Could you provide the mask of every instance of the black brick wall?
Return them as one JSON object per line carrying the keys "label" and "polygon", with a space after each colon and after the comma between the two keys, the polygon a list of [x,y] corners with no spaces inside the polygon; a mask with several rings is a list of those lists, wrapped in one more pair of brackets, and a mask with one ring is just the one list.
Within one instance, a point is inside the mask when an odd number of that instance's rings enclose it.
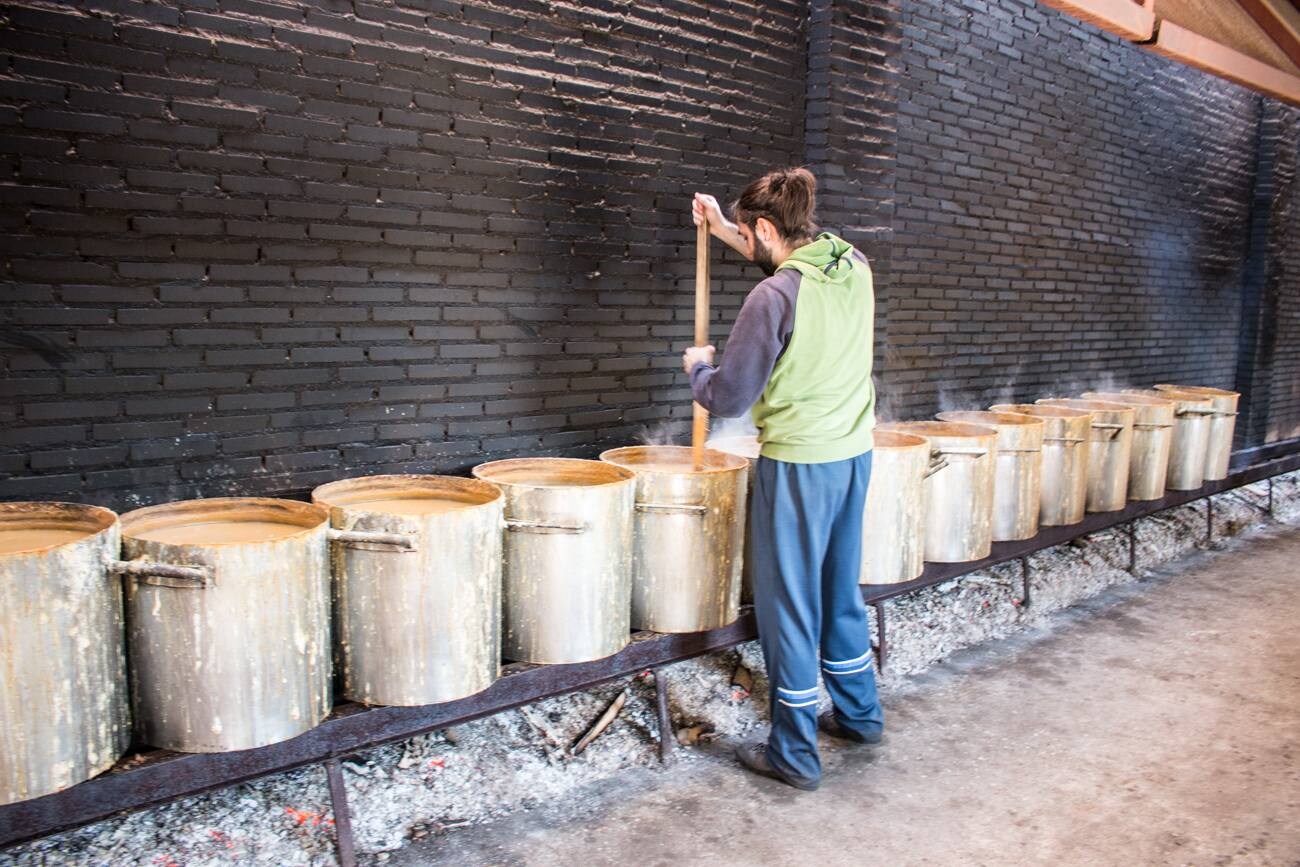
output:
{"label": "black brick wall", "polygon": [[[822,180],[821,220],[867,250],[878,278],[878,353],[884,412],[905,416],[1103,382],[1179,379],[1229,387],[1261,376],[1261,364],[1242,365],[1248,264],[1261,262],[1275,297],[1267,408],[1258,439],[1300,434],[1300,296],[1294,173],[1297,112],[1114,39],[1026,0],[589,3],[318,0],[88,0],[0,6],[0,242],[5,300],[0,328],[0,498],[63,498],[126,507],[179,497],[300,492],[329,479],[380,472],[459,471],[493,456],[589,453],[668,423],[680,435],[691,410],[677,354],[691,338],[694,236],[686,206],[696,188],[730,199],[750,177],[775,165],[807,162]],[[757,273],[714,245],[714,341],[720,341]],[[1251,234],[1265,107],[1278,118],[1276,200],[1263,235]],[[56,364],[16,344],[37,336],[70,353]]]}
{"label": "black brick wall", "polygon": [[[0,497],[61,497],[124,506],[199,495],[297,491],[337,477],[388,471],[456,471],[487,457],[540,452],[590,452],[597,441],[627,442],[643,427],[689,416],[689,394],[677,360],[691,333],[694,252],[688,197],[698,188],[730,197],[755,172],[803,160],[803,5],[794,2],[624,3],[264,2],[257,0],[87,0],[77,6],[5,6],[0,75],[0,187],[9,333],[38,334],[72,351],[72,361],[58,368],[27,352],[4,348]],[[730,255],[714,267],[718,338],[756,276]]]}
{"label": "black brick wall", "polygon": [[1107,381],[1137,384],[1173,380],[1233,388],[1237,352],[1239,301],[1248,238],[1260,98],[1241,88],[1157,57],[1028,0],[916,0],[903,4],[893,274],[888,315],[889,358],[885,388],[893,410],[904,416],[924,415],[946,406],[982,406],[997,398],[1027,399]]}

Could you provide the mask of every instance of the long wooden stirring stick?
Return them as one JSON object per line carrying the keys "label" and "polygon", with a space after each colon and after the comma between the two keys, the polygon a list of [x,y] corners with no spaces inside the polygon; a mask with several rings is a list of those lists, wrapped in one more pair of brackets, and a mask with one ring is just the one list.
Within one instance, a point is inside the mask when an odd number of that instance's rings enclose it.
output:
{"label": "long wooden stirring stick", "polygon": [[[702,347],[708,345],[710,308],[709,301],[709,249],[710,235],[707,223],[702,223],[697,229],[695,302],[695,346]],[[704,449],[708,431],[708,411],[696,401],[693,406],[692,452],[695,471],[703,470],[704,465]]]}

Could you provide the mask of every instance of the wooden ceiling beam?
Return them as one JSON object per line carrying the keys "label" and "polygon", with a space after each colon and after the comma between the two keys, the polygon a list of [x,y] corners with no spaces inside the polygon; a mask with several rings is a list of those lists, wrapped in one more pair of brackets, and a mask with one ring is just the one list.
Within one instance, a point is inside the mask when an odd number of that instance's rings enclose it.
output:
{"label": "wooden ceiling beam", "polygon": [[1291,5],[1282,6],[1283,0],[1237,0],[1238,5],[1248,14],[1296,65],[1300,67],[1300,33],[1295,26],[1295,19],[1300,17]]}
{"label": "wooden ceiling beam", "polygon": [[1276,97],[1295,105],[1300,105],[1300,77],[1289,74],[1169,21],[1160,21],[1157,39],[1146,47],[1157,53]]}
{"label": "wooden ceiling beam", "polygon": [[1155,26],[1155,15],[1148,9],[1132,0],[1039,0],[1045,5],[1092,24],[1115,35],[1131,41],[1146,42],[1152,38]]}

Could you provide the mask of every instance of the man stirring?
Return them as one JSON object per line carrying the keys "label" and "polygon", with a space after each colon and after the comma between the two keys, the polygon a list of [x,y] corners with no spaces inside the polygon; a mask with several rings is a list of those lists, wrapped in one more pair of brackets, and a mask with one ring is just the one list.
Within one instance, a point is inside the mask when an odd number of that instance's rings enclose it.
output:
{"label": "man stirring", "polygon": [[[804,168],[771,171],[748,186],[731,208],[734,224],[726,219],[713,196],[695,194],[692,219],[769,275],[747,297],[733,327],[721,365],[713,366],[715,346],[688,348],[682,360],[696,401],[716,416],[736,418],[751,408],[760,443],[750,516],[754,594],[761,643],[771,687],[771,731],[767,740],[740,744],[736,756],[746,768],[804,790],[817,789],[821,776],[816,731],[859,744],[880,742],[884,716],[877,695],[866,610],[859,587],[863,511],[871,470],[875,397],[871,378],[874,298],[871,270],[865,256],[831,233],[816,233],[814,177]],[[834,707],[817,716],[819,667]]]}

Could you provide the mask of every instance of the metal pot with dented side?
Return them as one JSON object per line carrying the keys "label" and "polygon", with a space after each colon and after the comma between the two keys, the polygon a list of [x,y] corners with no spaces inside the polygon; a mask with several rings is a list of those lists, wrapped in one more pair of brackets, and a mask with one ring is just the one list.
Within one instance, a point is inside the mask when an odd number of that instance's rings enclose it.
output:
{"label": "metal pot with dented side", "polygon": [[1092,416],[1088,411],[1064,407],[1033,404],[1000,404],[990,407],[991,411],[1015,413],[1041,419],[1044,424],[1040,486],[1039,527],[1064,526],[1080,522],[1085,516],[1088,486],[1089,439]]}
{"label": "metal pot with dented side", "polygon": [[1074,399],[1039,399],[1037,405],[1065,407],[1090,412],[1088,455],[1088,484],[1086,508],[1087,512],[1104,512],[1122,510],[1126,505],[1130,470],[1135,409],[1128,405],[1101,401]]}
{"label": "metal pot with dented side", "polygon": [[107,509],[88,505],[48,502],[0,503],[0,644],[4,657],[5,676],[0,679],[0,805],[36,798],[68,788],[110,768],[129,745],[131,730],[125,656],[122,588],[116,574],[120,540],[119,516]]}
{"label": "metal pot with dented side", "polygon": [[925,480],[925,560],[932,562],[967,562],[987,557],[991,550],[995,469],[997,460],[997,430],[988,427],[961,423],[934,421],[912,421],[878,425],[876,431],[905,433],[923,437],[929,442],[932,456],[943,459],[935,472]]}
{"label": "metal pot with dented side", "polygon": [[331,709],[331,657],[329,544],[332,534],[327,509],[310,504],[269,498],[219,498],[194,500],[142,508],[122,516],[123,555],[130,562],[126,592],[129,653],[137,731],[142,741],[164,749],[200,753],[249,749],[289,739],[315,727]]}
{"label": "metal pot with dented side", "polygon": [[490,462],[473,468],[474,477],[498,485],[505,494],[505,536],[503,548],[503,656],[521,662],[548,664],[591,661],[617,653],[629,642],[636,476],[633,472],[605,462],[565,458],[527,458]]}
{"label": "metal pot with dented side", "polygon": [[739,614],[749,461],[722,451],[704,449],[702,465],[697,469],[690,446],[646,446],[615,449],[603,452],[599,459],[634,472],[638,480],[635,513],[631,627],[665,633],[693,632],[719,628],[735,621]]}
{"label": "metal pot with dented side", "polygon": [[332,527],[341,535],[332,545],[337,657],[344,698],[366,704],[416,706],[460,699],[487,689],[500,674],[503,495],[497,486],[478,480],[432,475],[380,475],[328,483],[313,491],[313,502],[329,509]]}

